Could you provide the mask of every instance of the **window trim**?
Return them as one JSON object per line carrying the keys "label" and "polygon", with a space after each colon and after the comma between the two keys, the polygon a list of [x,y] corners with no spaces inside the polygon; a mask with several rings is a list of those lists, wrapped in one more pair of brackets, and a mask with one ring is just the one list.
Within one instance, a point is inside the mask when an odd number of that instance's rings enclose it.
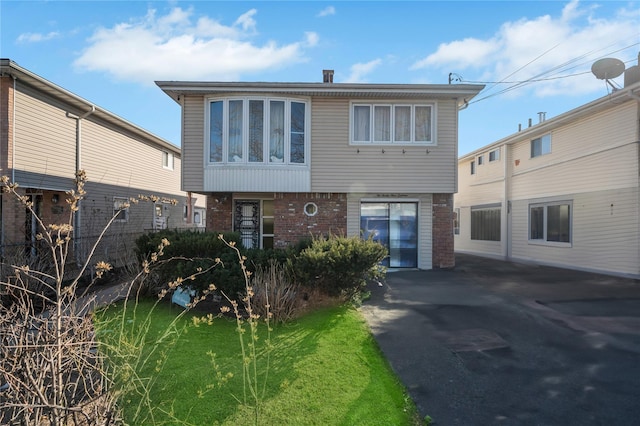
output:
{"label": "window trim", "polygon": [[[494,204],[479,205],[475,205],[470,207],[470,240],[475,241],[502,242],[502,223],[503,219],[502,214],[502,203],[492,203]],[[497,225],[497,231],[493,231],[497,234],[498,239],[491,239],[475,237],[478,232],[473,225],[475,224],[474,217],[474,212],[479,212],[481,211],[497,211],[498,224]]]}
{"label": "window trim", "polygon": [[[528,244],[533,245],[538,245],[556,247],[571,248],[573,245],[573,204],[572,200],[561,200],[557,201],[528,203],[528,226],[527,230]],[[548,220],[548,207],[555,206],[559,206],[562,205],[569,205],[569,230],[568,228],[569,236],[569,242],[549,241],[547,240],[548,236],[547,232]],[[531,212],[533,208],[538,208],[543,206],[543,228],[542,232],[544,236],[544,239],[531,239],[531,227],[532,225]]]}
{"label": "window trim", "polygon": [[163,150],[162,153],[162,165],[163,169],[173,171],[174,169],[175,158],[174,154],[168,151]]}
{"label": "window trim", "polygon": [[[219,167],[223,166],[246,167],[306,167],[310,166],[311,142],[311,100],[307,97],[263,96],[243,96],[213,96],[205,98],[205,111],[204,156],[205,166]],[[271,111],[270,106],[272,101],[279,101],[284,102],[284,161],[270,161],[270,125]],[[229,101],[242,101],[242,161],[229,161]],[[263,117],[262,132],[263,154],[262,161],[250,161],[250,101],[263,101]],[[304,162],[291,162],[291,136],[292,132],[291,121],[291,103],[300,103],[304,105]],[[215,102],[222,102],[222,161],[211,161],[211,104]]]}
{"label": "window trim", "polygon": [[[400,146],[404,145],[411,146],[437,146],[437,102],[431,102],[408,103],[405,101],[396,101],[374,102],[366,100],[351,100],[349,107],[349,145],[363,146]],[[410,141],[395,141],[395,131],[396,107],[410,107]],[[416,141],[416,109],[420,107],[426,107],[430,108],[430,140],[426,141]],[[377,107],[390,107],[389,128],[389,140],[376,140],[376,134],[375,111]],[[355,109],[358,107],[366,107],[369,109],[368,140],[355,140]]]}
{"label": "window trim", "polygon": [[[113,222],[124,223],[129,222],[129,207],[121,208],[123,204],[130,204],[129,199],[124,197],[113,197],[113,216],[115,216]],[[124,218],[120,219],[120,212],[124,212]]]}

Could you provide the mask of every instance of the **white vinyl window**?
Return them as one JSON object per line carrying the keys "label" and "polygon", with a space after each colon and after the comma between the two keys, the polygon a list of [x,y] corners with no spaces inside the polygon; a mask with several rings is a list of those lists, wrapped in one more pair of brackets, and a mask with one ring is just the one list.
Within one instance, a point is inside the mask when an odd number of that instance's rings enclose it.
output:
{"label": "white vinyl window", "polygon": [[571,243],[572,207],[572,203],[568,201],[532,204],[529,205],[529,243],[547,243],[551,245],[569,246]]}
{"label": "white vinyl window", "polygon": [[168,153],[170,152],[163,151],[162,154],[162,164],[164,169],[173,170],[174,168],[174,157],[173,153]]}
{"label": "white vinyl window", "polygon": [[547,134],[539,138],[533,139],[531,142],[531,158],[537,157],[543,155],[551,153],[551,135]]}
{"label": "white vinyl window", "polygon": [[114,197],[113,202],[113,216],[115,216],[114,222],[128,222],[129,216],[129,199],[125,198]]}
{"label": "white vinyl window", "polygon": [[435,110],[434,105],[374,104],[353,103],[351,111],[351,142],[355,144],[368,144],[372,143],[393,144],[435,144],[434,136]]}
{"label": "white vinyl window", "polygon": [[495,150],[489,152],[489,162],[498,161],[500,158],[500,150],[499,148]]}
{"label": "white vinyl window", "polygon": [[222,163],[231,164],[278,164],[301,165],[308,163],[309,128],[309,109],[307,101],[294,99],[272,98],[255,98],[231,98],[213,99],[208,101],[207,131],[208,135],[208,158],[210,164]]}
{"label": "white vinyl window", "polygon": [[470,171],[471,175],[474,175],[476,172],[476,165],[475,160],[472,160],[470,163]]}
{"label": "white vinyl window", "polygon": [[495,204],[497,205],[477,206],[471,207],[471,240],[497,241],[501,241],[501,204]]}
{"label": "white vinyl window", "polygon": [[484,163],[484,159],[483,155],[482,155],[478,157],[478,166],[482,165]]}

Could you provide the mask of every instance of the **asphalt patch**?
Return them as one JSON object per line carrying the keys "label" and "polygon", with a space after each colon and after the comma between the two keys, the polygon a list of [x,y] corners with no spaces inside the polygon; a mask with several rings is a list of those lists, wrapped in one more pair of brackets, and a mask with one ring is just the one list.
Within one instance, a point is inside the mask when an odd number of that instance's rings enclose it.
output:
{"label": "asphalt patch", "polygon": [[476,351],[485,351],[489,350],[509,347],[508,343],[493,331],[475,328],[476,329],[469,329],[437,332],[435,336],[437,340],[454,353]]}

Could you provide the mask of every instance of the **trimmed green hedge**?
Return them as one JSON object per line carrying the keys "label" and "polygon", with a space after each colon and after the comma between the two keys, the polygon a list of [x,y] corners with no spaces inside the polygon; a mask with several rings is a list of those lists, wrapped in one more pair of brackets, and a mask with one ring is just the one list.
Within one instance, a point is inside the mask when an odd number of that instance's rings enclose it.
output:
{"label": "trimmed green hedge", "polygon": [[301,251],[291,262],[295,276],[303,283],[308,286],[317,288],[330,295],[335,296],[345,293],[352,295],[362,289],[368,279],[379,279],[385,274],[385,269],[379,265],[387,254],[387,249],[377,242],[370,239],[366,240],[356,237],[342,237],[332,236],[328,238],[315,238],[309,247]]}
{"label": "trimmed green hedge", "polygon": [[146,234],[136,239],[136,252],[141,260],[148,259],[151,254],[157,251],[162,239],[166,238],[170,243],[164,250],[164,255],[152,267],[163,284],[192,275],[200,268],[205,270],[214,264],[216,257],[220,259],[224,266],[219,266],[184,284],[195,290],[206,290],[211,283],[230,297],[234,298],[244,291],[244,280],[236,252],[219,239],[220,234],[228,242],[234,242],[242,254],[247,258],[245,262],[247,269],[253,272],[259,267],[266,267],[273,262],[285,265],[289,273],[297,283],[305,287],[316,288],[329,295],[336,296],[346,293],[352,294],[360,290],[368,279],[379,279],[384,273],[384,269],[378,265],[387,254],[386,248],[376,242],[355,237],[342,237],[332,236],[325,238],[306,239],[287,249],[247,249],[242,246],[239,234],[232,232],[196,232],[188,230],[164,230],[157,232]]}

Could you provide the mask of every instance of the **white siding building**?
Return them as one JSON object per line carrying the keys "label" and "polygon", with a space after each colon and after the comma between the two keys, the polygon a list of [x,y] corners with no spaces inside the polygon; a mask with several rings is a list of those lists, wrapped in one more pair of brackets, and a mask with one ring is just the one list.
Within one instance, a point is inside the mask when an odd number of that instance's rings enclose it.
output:
{"label": "white siding building", "polygon": [[[640,147],[640,82],[635,78],[626,78],[624,88],[559,116],[546,120],[459,158],[459,187],[454,199],[454,211],[458,216],[454,233],[455,251],[519,261],[525,261],[624,276],[640,277]],[[638,75],[637,65],[626,71]]]}

